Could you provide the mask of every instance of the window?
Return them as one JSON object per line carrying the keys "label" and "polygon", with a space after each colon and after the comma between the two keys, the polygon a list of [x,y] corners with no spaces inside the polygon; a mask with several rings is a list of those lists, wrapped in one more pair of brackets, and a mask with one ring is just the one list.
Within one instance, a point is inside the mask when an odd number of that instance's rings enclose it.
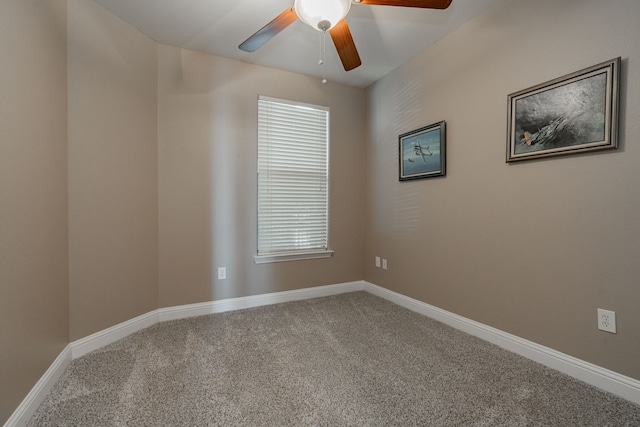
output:
{"label": "window", "polygon": [[332,252],[328,250],[328,172],[329,112],[328,108],[315,106],[260,96],[258,102],[258,226],[256,263],[272,262],[325,257],[331,256]]}

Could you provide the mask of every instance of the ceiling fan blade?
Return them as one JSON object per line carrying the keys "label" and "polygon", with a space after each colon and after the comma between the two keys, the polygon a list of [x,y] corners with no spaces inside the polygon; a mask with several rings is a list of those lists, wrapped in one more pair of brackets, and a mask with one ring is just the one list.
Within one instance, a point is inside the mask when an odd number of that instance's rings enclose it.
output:
{"label": "ceiling fan blade", "polygon": [[349,28],[346,19],[342,19],[336,26],[329,30],[329,32],[343,64],[345,70],[349,71],[361,65],[361,61]]}
{"label": "ceiling fan blade", "polygon": [[365,0],[357,1],[359,0],[354,0],[356,4],[378,5],[391,6],[411,7],[416,8],[444,9],[448,8],[452,1],[453,0]]}
{"label": "ceiling fan blade", "polygon": [[298,19],[296,12],[291,7],[283,12],[237,47],[242,50],[248,52],[253,52],[259,48],[274,37],[280,32],[286,28]]}

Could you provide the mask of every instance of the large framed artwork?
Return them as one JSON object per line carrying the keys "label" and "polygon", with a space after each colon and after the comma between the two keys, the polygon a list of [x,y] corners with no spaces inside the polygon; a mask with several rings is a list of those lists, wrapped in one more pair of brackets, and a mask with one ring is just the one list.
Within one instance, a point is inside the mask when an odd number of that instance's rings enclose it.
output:
{"label": "large framed artwork", "polygon": [[442,176],[446,175],[446,135],[445,122],[442,121],[399,135],[399,181]]}
{"label": "large framed artwork", "polygon": [[508,95],[508,136],[506,161],[510,162],[591,151],[617,148],[620,57],[527,89]]}

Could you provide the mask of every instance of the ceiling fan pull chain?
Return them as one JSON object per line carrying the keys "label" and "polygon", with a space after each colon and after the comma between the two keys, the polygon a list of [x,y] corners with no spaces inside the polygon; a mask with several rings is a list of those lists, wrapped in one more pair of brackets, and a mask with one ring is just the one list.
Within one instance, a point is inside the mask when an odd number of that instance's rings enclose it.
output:
{"label": "ceiling fan pull chain", "polygon": [[323,54],[323,35],[320,35],[319,42],[319,57],[318,64],[321,65],[322,65],[324,61]]}
{"label": "ceiling fan pull chain", "polygon": [[326,30],[323,30],[321,35],[320,46],[321,51],[320,54],[320,58],[318,62],[318,64],[322,66],[323,71],[323,75],[322,84],[327,84],[326,73],[326,67],[324,64],[326,56]]}

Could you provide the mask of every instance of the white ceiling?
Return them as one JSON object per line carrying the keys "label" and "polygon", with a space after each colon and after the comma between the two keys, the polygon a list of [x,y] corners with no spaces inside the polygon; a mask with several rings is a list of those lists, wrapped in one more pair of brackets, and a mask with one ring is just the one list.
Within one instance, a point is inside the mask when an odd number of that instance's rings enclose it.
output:
{"label": "white ceiling", "polygon": [[292,6],[294,0],[95,0],[101,5],[159,43],[205,52],[224,57],[321,78],[325,72],[328,80],[358,87],[366,87],[489,7],[498,0],[454,0],[450,7],[444,11],[412,8],[352,4],[347,20],[362,61],[362,66],[345,73],[328,33],[326,41],[326,58],[324,66],[319,66],[321,32],[315,30],[298,20],[255,52],[247,53],[238,49],[238,45],[286,9]]}

